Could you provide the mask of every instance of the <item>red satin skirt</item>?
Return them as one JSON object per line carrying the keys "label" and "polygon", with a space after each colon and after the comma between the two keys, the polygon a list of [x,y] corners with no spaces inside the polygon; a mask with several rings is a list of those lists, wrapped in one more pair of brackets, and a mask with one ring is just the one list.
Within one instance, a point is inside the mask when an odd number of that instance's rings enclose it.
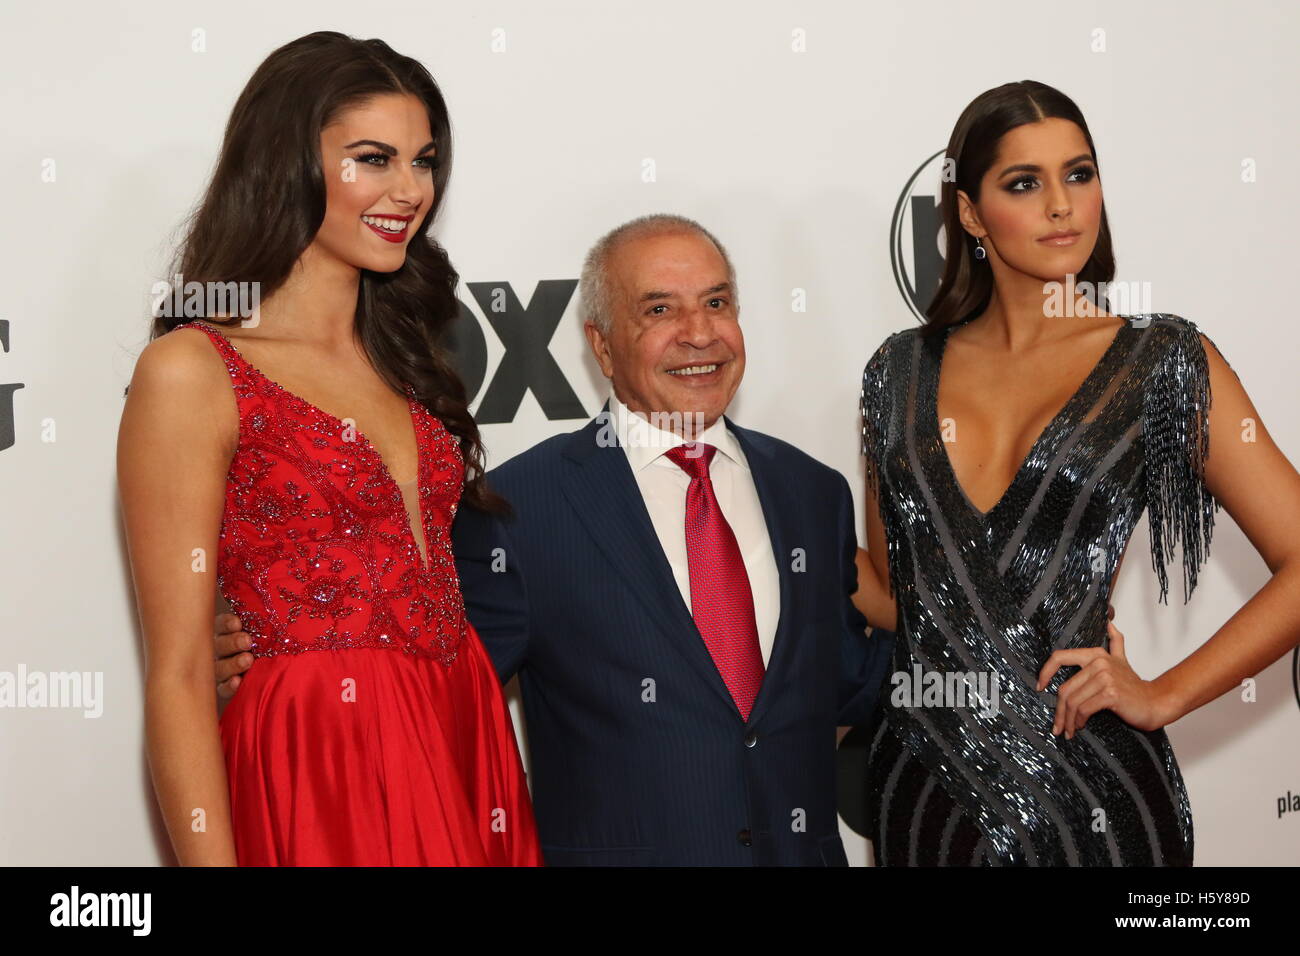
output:
{"label": "red satin skirt", "polygon": [[230,790],[234,837],[239,865],[406,866],[445,865],[542,865],[527,787],[510,717],[495,671],[472,627],[451,667],[397,650],[363,648],[316,651],[256,658],[221,717],[220,726]]}

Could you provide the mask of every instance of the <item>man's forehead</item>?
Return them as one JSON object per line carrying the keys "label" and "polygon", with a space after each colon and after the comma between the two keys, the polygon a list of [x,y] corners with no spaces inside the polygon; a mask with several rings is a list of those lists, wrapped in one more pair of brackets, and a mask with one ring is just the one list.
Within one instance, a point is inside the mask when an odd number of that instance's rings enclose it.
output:
{"label": "man's forehead", "polygon": [[632,285],[639,286],[668,284],[707,287],[714,284],[727,281],[727,272],[719,254],[713,249],[690,250],[686,255],[681,246],[674,249],[647,250],[640,252],[630,248],[622,258],[623,271]]}

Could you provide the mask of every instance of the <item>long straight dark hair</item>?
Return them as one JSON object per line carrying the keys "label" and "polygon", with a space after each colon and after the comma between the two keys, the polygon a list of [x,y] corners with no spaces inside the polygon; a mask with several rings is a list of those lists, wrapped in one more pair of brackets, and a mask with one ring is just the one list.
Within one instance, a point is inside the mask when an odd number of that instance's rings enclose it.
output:
{"label": "long straight dark hair", "polygon": [[[379,94],[412,94],[425,105],[436,150],[433,204],[411,235],[404,264],[392,274],[362,270],[355,319],[359,338],[373,365],[396,391],[409,381],[419,399],[458,440],[466,465],[462,500],[483,510],[502,513],[510,506],[486,486],[483,448],[476,423],[469,412],[467,391],[444,346],[444,335],[458,314],[457,275],[444,248],[427,232],[445,197],[452,164],[452,137],[448,112],[438,85],[419,61],[397,53],[379,39],[360,40],[332,30],[305,35],[276,49],[259,66],[239,96],[228,121],[215,172],[201,202],[188,221],[186,235],[171,269],[189,283],[257,283],[262,300],[281,287],[321,226],[326,208],[325,176],[319,151],[320,133],[338,114]],[[194,317],[154,315],[151,340]],[[241,320],[203,315],[212,325],[228,325]]]}
{"label": "long straight dark hair", "polygon": [[[995,160],[1002,137],[1016,127],[1050,118],[1061,118],[1075,123],[1084,135],[1100,178],[1100,166],[1091,134],[1079,108],[1067,95],[1045,84],[1026,79],[993,88],[979,95],[962,112],[951,134],[945,156],[945,166],[956,174],[944,176],[940,193],[940,210],[945,233],[945,262],[939,286],[926,311],[927,320],[922,327],[922,335],[931,336],[987,309],[993,290],[993,274],[987,262],[974,259],[975,241],[965,230],[960,221],[957,190],[965,191],[973,202],[979,199],[980,183]],[[1079,283],[1090,282],[1084,289],[1095,304],[1099,282],[1110,282],[1116,270],[1112,242],[1103,200],[1097,242],[1090,257],[1075,279]]]}

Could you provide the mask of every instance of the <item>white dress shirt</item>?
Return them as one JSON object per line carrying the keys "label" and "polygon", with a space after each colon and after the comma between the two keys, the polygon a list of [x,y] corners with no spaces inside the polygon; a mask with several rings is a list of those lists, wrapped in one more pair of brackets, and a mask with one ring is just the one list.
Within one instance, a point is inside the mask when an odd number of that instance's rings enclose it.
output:
{"label": "white dress shirt", "polygon": [[[709,472],[720,509],[735,535],[752,591],[759,644],[765,668],[770,658],[780,611],[780,580],[764,514],[744,452],[721,416],[697,438],[719,449],[711,461]],[[661,545],[687,608],[691,607],[689,570],[685,535],[686,495],[691,479],[687,473],[664,454],[671,448],[686,442],[674,432],[658,429],[643,416],[630,410],[610,391],[609,407],[619,444],[623,447]]]}

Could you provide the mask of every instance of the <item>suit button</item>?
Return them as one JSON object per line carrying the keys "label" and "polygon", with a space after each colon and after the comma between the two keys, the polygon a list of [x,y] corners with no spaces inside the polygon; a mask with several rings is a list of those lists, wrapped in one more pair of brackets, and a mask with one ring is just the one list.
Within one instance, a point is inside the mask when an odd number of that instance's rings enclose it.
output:
{"label": "suit button", "polygon": [[739,842],[744,846],[748,847],[752,846],[752,840],[751,831],[747,828],[739,830],[738,837]]}
{"label": "suit button", "polygon": [[744,744],[746,748],[753,748],[757,742],[757,738],[755,734],[751,733],[744,738]]}

